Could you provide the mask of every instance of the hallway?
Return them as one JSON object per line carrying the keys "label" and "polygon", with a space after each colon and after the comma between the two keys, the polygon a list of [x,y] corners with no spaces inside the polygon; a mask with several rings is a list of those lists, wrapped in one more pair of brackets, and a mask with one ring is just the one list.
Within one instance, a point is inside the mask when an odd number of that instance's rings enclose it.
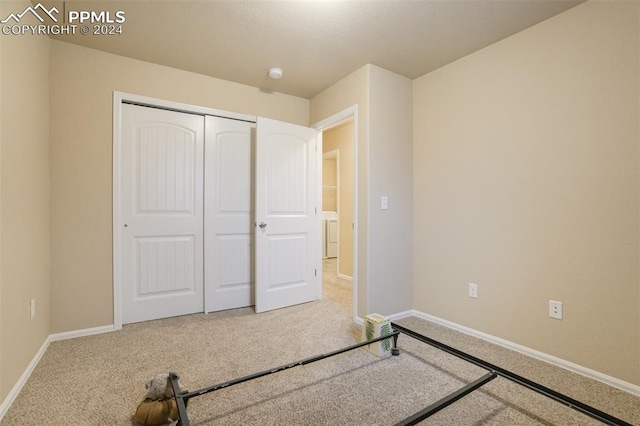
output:
{"label": "hallway", "polygon": [[350,281],[337,276],[337,258],[327,258],[323,260],[323,297],[330,299],[338,305],[347,315],[352,316],[353,312],[353,283]]}

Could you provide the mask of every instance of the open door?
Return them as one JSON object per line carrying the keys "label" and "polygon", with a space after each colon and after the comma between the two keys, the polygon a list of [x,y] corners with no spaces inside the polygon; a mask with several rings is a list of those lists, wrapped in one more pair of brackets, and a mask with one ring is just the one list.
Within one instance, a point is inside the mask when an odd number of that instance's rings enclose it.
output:
{"label": "open door", "polygon": [[320,254],[320,225],[318,211],[318,166],[319,132],[313,129],[263,118],[257,119],[256,168],[256,215],[255,232],[256,252],[255,309],[258,313],[315,300],[321,297],[321,287],[318,273]]}

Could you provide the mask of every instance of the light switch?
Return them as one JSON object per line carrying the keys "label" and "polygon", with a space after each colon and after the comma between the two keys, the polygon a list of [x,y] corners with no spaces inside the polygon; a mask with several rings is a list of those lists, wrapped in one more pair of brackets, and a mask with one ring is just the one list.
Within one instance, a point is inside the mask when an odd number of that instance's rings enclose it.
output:
{"label": "light switch", "polygon": [[381,199],[381,209],[383,210],[387,210],[388,208],[388,197],[386,196],[382,196]]}

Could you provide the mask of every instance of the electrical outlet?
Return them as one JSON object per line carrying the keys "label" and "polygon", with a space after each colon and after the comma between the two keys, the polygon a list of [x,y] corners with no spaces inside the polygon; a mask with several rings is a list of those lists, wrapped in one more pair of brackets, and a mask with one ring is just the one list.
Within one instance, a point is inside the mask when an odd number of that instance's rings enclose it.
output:
{"label": "electrical outlet", "polygon": [[469,283],[469,285],[468,294],[470,298],[478,298],[478,285],[474,283]]}
{"label": "electrical outlet", "polygon": [[549,300],[549,317],[561,320],[563,319],[563,303],[559,301]]}
{"label": "electrical outlet", "polygon": [[36,308],[35,299],[31,299],[30,304],[30,318],[33,319],[35,318],[36,314]]}

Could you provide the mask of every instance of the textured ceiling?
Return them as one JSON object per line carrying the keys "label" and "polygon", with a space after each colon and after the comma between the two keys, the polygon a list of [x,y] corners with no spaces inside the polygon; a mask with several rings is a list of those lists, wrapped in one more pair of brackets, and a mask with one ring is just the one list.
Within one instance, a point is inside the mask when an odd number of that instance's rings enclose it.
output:
{"label": "textured ceiling", "polygon": [[[46,5],[64,8],[67,14],[72,10],[115,11],[125,11],[126,20],[122,25],[123,35],[100,36],[79,34],[53,37],[69,42],[112,53],[279,92],[310,98],[368,62],[413,79],[575,6],[583,0],[410,0],[296,1],[220,0],[198,1],[183,0],[127,1],[92,1],[41,1]],[[277,81],[269,80],[265,74],[271,65],[284,68],[284,78]]]}

